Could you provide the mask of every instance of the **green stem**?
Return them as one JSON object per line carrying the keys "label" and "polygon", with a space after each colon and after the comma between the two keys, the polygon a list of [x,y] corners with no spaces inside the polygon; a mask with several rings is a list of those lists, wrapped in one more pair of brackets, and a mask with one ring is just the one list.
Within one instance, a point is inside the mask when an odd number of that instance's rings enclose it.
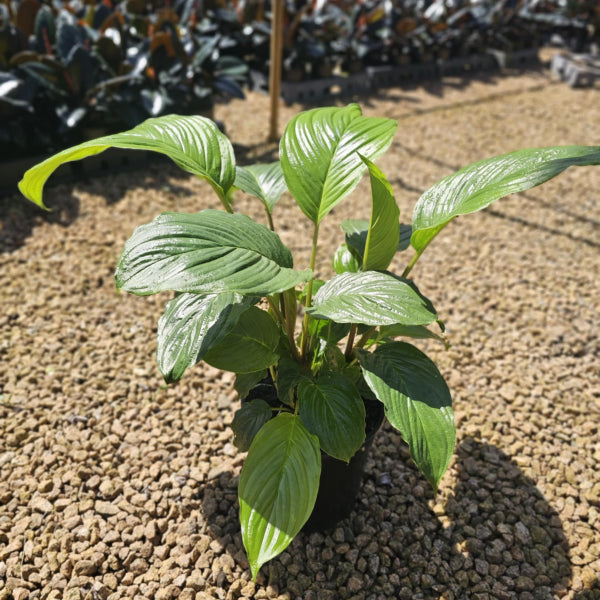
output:
{"label": "green stem", "polygon": [[294,289],[284,291],[281,295],[283,306],[283,311],[285,315],[284,320],[284,324],[290,347],[290,352],[295,360],[300,361],[300,356],[298,352],[294,335],[296,322],[297,307]]}
{"label": "green stem", "polygon": [[415,255],[414,255],[409,263],[406,267],[402,275],[403,278],[406,278],[419,259],[420,257],[431,242],[436,236],[439,231],[433,236],[429,239],[421,249],[416,251]]}
{"label": "green stem", "polygon": [[271,231],[275,231],[274,225],[271,213],[270,212],[267,208],[266,211],[269,227]]}
{"label": "green stem", "polygon": [[351,356],[352,356],[354,340],[356,335],[357,329],[357,325],[352,323],[348,337],[347,341],[344,355],[345,355],[346,360],[350,360]]}
{"label": "green stem", "polygon": [[217,194],[226,212],[233,214],[234,213],[233,208],[231,204],[231,200],[233,196],[233,188],[230,188],[228,193],[221,188],[216,188],[213,184],[209,182]]}
{"label": "green stem", "polygon": [[267,298],[269,305],[271,309],[275,315],[276,319],[283,324],[285,324],[285,320],[282,314],[272,296],[268,296]]}
{"label": "green stem", "polygon": [[402,278],[407,278],[412,269],[419,259],[421,255],[423,250],[416,252],[402,274]]}
{"label": "green stem", "polygon": [[[313,273],[313,276],[307,284],[307,290],[305,306],[307,308],[311,306],[312,300],[312,292],[314,277],[314,272],[316,261],[317,248],[319,228],[319,224],[316,222],[313,237],[310,264],[310,268]],[[306,358],[306,354],[308,346],[308,333],[309,315],[305,311],[302,328],[302,340],[301,355],[303,359]]]}
{"label": "green stem", "polygon": [[277,390],[277,380],[274,368],[272,365],[270,368],[269,366],[269,371],[271,375],[272,380],[276,390]]}
{"label": "green stem", "polygon": [[358,348],[363,348],[369,339],[371,335],[376,329],[376,327],[374,326],[364,333],[354,347],[355,349]]}

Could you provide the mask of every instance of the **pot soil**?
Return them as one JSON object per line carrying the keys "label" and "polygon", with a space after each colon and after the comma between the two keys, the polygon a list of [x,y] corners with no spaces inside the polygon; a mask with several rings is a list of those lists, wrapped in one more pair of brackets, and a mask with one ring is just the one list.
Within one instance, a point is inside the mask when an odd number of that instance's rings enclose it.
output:
{"label": "pot soil", "polygon": [[[358,495],[367,458],[376,434],[384,420],[384,408],[382,403],[377,400],[363,398],[366,414],[366,435],[364,443],[348,463],[321,452],[321,471],[319,489],[313,512],[304,526],[303,531],[308,533],[328,530],[350,515]],[[253,388],[243,402],[261,398],[273,406],[278,404],[276,391],[269,377]]]}

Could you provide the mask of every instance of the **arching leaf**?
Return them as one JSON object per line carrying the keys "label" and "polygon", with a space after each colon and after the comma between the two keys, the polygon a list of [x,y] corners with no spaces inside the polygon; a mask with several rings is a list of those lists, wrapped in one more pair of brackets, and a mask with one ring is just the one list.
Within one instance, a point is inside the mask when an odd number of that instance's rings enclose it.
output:
{"label": "arching leaf", "polygon": [[280,292],[310,278],[310,270],[301,272],[293,270],[291,253],[276,234],[263,225],[252,221],[249,217],[210,209],[196,213],[163,213],[148,224],[138,227],[126,244],[118,263],[115,277],[118,288],[140,295],[146,295],[168,290],[197,293],[213,293],[232,292],[249,296],[262,296]]}
{"label": "arching leaf", "polygon": [[167,304],[165,312],[158,321],[157,340],[157,359],[160,371],[167,383],[178,381],[187,369],[199,362],[207,351],[227,334],[239,319],[240,314],[250,306],[251,300],[232,292],[218,294],[180,294]]}
{"label": "arching leaf", "polygon": [[377,398],[384,404],[386,417],[395,428],[399,430],[410,448],[411,456],[419,469],[436,490],[449,464],[455,444],[455,426],[450,393],[444,379],[435,365],[428,357],[412,345],[402,342],[393,342],[379,347],[372,353],[361,350],[356,351],[365,380]]}
{"label": "arching leaf", "polygon": [[19,184],[20,191],[29,199],[43,208],[47,208],[42,201],[43,187],[49,176],[63,163],[82,159],[102,152],[111,147],[155,151],[166,155],[185,171],[195,174],[209,182],[224,202],[235,178],[235,160],[232,146],[226,136],[221,133],[215,123],[207,118],[200,116],[165,115],[147,120],[129,131],[103,137],[83,143],[65,150],[51,157],[28,170]]}
{"label": "arching leaf", "polygon": [[483,209],[495,201],[509,194],[524,191],[541,184],[559,174],[570,166],[583,166],[600,164],[600,146],[558,146],[554,147],[521,150],[476,162],[442,179],[422,195],[415,206],[413,214],[413,229],[411,244],[420,253],[449,221],[458,216],[467,214]]}

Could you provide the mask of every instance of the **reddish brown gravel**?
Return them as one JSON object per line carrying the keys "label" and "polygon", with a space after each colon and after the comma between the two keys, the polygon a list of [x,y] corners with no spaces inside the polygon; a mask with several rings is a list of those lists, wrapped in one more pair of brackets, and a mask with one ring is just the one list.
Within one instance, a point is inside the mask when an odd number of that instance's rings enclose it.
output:
{"label": "reddish brown gravel", "polygon": [[[45,202],[55,210],[47,215],[15,194],[0,201],[0,600],[38,598],[77,600],[133,598],[327,600],[600,599],[600,259],[600,168],[573,168],[543,187],[503,200],[488,210],[454,221],[429,248],[412,274],[445,321],[452,348],[419,343],[438,363],[453,391],[458,427],[457,451],[436,498],[411,463],[400,436],[387,426],[378,434],[355,512],[332,531],[299,536],[282,555],[265,566],[253,584],[239,534],[236,487],[243,458],[234,448],[229,427],[236,405],[231,376],[199,365],[178,384],[165,390],[154,360],[156,323],[168,294],[143,299],[115,292],[113,272],[120,250],[135,226],[166,210],[194,211],[217,204],[208,186],[161,163],[143,171],[48,188]],[[446,80],[414,89],[389,89],[359,100],[366,114],[399,118],[400,126],[391,150],[379,163],[393,184],[405,221],[421,192],[450,171],[475,160],[520,148],[558,144],[599,144],[600,100],[597,90],[572,90],[540,73]],[[264,142],[268,128],[268,98],[251,94],[247,100],[217,106],[216,117],[224,121],[240,162],[273,160],[277,146]],[[283,239],[297,252],[299,268],[308,262],[309,231],[287,197],[274,214]],[[368,216],[366,184],[324,222],[320,252],[323,256],[341,241],[338,218]],[[262,219],[258,205],[242,198],[237,206]],[[303,108],[281,106],[281,123]]]}

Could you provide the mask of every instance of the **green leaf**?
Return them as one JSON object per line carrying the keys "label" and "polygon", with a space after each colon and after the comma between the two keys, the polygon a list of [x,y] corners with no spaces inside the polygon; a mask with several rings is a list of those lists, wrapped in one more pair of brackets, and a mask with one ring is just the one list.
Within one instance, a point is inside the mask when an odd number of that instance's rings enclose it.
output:
{"label": "green leaf", "polygon": [[180,294],[167,304],[165,312],[158,322],[157,341],[157,359],[160,371],[167,383],[179,380],[187,369],[201,360],[210,347],[219,342],[234,326],[242,312],[248,308],[252,301],[238,294],[227,292],[219,294]]}
{"label": "green leaf", "polygon": [[386,270],[397,251],[399,240],[399,218],[400,212],[395,200],[391,186],[384,175],[378,167],[366,158],[361,155],[361,159],[367,166],[369,171],[372,191],[372,209],[363,258],[362,270]]}
{"label": "green leaf", "polygon": [[259,399],[256,399],[242,404],[241,408],[236,411],[231,426],[234,433],[234,438],[233,443],[240,451],[245,452],[249,449],[254,438],[263,425],[267,423],[273,415],[271,407],[265,400]]}
{"label": "green leaf", "polygon": [[359,105],[352,104],[344,108],[331,107],[314,109],[300,113],[289,122],[281,139],[280,150],[282,168],[289,189],[304,214],[315,223],[319,223],[329,211],[357,186],[366,168],[358,153],[372,160],[382,155],[389,146],[397,126],[395,121],[383,118],[363,117]]}
{"label": "green leaf", "polygon": [[280,339],[280,332],[276,321],[265,311],[257,307],[249,307],[240,317],[238,321],[228,334],[221,339],[219,343],[212,346],[204,356],[205,362],[219,369],[239,373],[252,373],[269,367],[276,363],[280,355],[277,351]]}
{"label": "green leaf", "polygon": [[254,580],[263,564],[282,552],[299,532],[312,512],[318,491],[321,467],[321,459],[318,438],[310,434],[304,426],[299,416],[286,413],[282,413],[265,424],[254,438],[240,476],[238,491],[243,542],[246,550]]}
{"label": "green leaf", "polygon": [[283,403],[294,406],[294,390],[299,383],[305,379],[310,379],[310,376],[302,370],[302,365],[293,359],[286,357],[282,357],[278,363],[277,368],[277,384],[278,396]]}
{"label": "green leaf", "polygon": [[422,195],[414,208],[413,217],[413,230],[411,245],[421,253],[442,228],[453,218],[480,210],[506,195],[527,190],[543,183],[559,174],[570,166],[584,166],[600,164],[600,146],[559,146],[553,147],[522,150],[476,162],[442,179]]}
{"label": "green leaf", "polygon": [[450,346],[445,338],[422,325],[404,325],[396,324],[392,325],[382,326],[379,331],[378,338],[409,337],[415,339],[434,339],[443,343],[447,349]]}
{"label": "green leaf", "polygon": [[[344,220],[341,224],[341,228],[345,235],[346,244],[357,251],[362,260],[366,246],[369,227],[369,221],[365,220]],[[411,235],[412,231],[412,226],[407,224],[399,224],[397,252],[403,251],[410,246]]]}
{"label": "green leaf", "polygon": [[355,273],[360,271],[362,266],[362,261],[357,251],[353,248],[344,243],[339,246],[334,253],[332,264],[333,268],[338,275],[345,272],[350,272]]}
{"label": "green leaf", "polygon": [[325,341],[329,344],[334,345],[349,334],[351,326],[349,323],[337,323],[327,319],[321,319],[313,318],[309,320],[308,329],[310,336],[315,336]]}
{"label": "green leaf", "polygon": [[450,393],[444,379],[435,365],[428,357],[412,345],[402,342],[394,342],[379,347],[372,353],[361,350],[356,351],[365,380],[375,395],[385,406],[386,417],[395,428],[399,430],[410,448],[411,456],[419,469],[436,490],[447,468],[454,449],[455,439],[455,427]]}
{"label": "green leaf", "polygon": [[322,450],[335,458],[348,462],[365,441],[365,407],[357,388],[349,379],[338,373],[329,373],[321,377],[316,381],[302,381],[298,388],[298,395],[301,418],[307,429],[318,436]]}
{"label": "green leaf", "polygon": [[237,373],[234,384],[234,388],[241,400],[244,399],[256,385],[266,377],[267,373],[267,369],[262,369],[258,371],[247,373]]}
{"label": "green leaf", "polygon": [[269,164],[252,165],[245,167],[237,167],[234,186],[246,193],[259,199],[265,206],[270,214],[274,206],[281,196],[287,189],[280,161],[277,161]]}
{"label": "green leaf", "polygon": [[23,195],[43,208],[47,208],[42,201],[43,187],[48,177],[63,163],[82,159],[102,152],[111,147],[155,151],[166,155],[185,171],[197,175],[208,182],[224,202],[235,178],[235,160],[232,146],[226,136],[221,133],[214,122],[204,117],[192,116],[166,115],[147,120],[129,131],[103,137],[83,143],[65,150],[51,157],[28,170],[19,184],[19,188]]}
{"label": "green leaf", "polygon": [[369,325],[391,325],[397,323],[409,325],[427,324],[436,320],[437,316],[430,304],[416,289],[414,285],[405,280],[386,273],[370,271],[359,273],[343,273],[332,278],[314,295],[312,307],[306,309],[311,316],[329,319],[342,323],[359,323]]}
{"label": "green leaf", "polygon": [[126,244],[119,260],[115,276],[118,288],[140,295],[146,295],[166,290],[199,293],[237,292],[244,295],[262,296],[280,292],[310,278],[310,271],[293,271],[291,253],[276,234],[245,216],[211,209],[192,214],[178,213],[163,213],[148,224],[138,227]]}

